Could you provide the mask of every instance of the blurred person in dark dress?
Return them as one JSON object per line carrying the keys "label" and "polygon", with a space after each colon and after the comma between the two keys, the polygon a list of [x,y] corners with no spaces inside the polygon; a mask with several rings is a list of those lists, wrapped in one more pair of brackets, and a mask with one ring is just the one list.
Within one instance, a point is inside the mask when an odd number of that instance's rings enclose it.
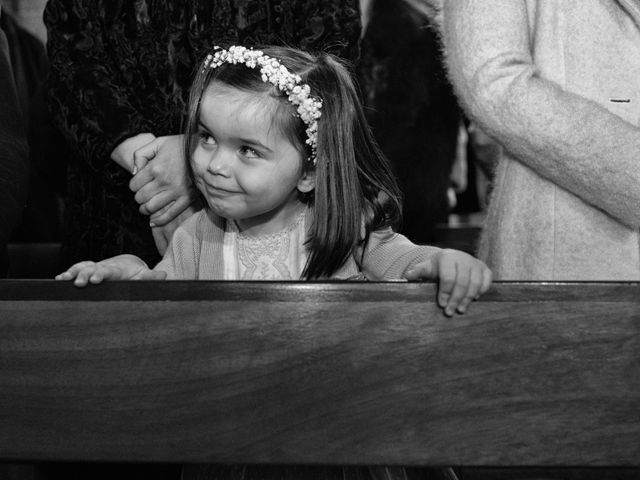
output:
{"label": "blurred person in dark dress", "polygon": [[23,120],[29,147],[29,190],[26,204],[23,214],[10,239],[11,243],[47,243],[58,242],[60,238],[61,210],[61,199],[64,191],[66,160],[65,146],[52,125],[46,105],[44,87],[48,70],[48,61],[44,43],[20,25],[9,12],[5,11],[0,18],[0,27],[6,35],[21,116]]}
{"label": "blurred person in dark dress", "polygon": [[[26,202],[29,160],[28,153],[28,146],[25,127],[12,67],[9,45],[4,30],[0,29],[0,106],[0,172],[0,277],[5,277],[8,270],[8,258],[6,246],[22,214]],[[0,17],[4,15],[0,2]]]}
{"label": "blurred person in dark dress", "polygon": [[390,159],[395,168],[404,198],[403,222],[401,232],[415,242],[430,243],[434,241],[435,228],[438,223],[446,223],[451,206],[447,195],[451,184],[450,175],[457,151],[460,129],[463,124],[462,114],[445,72],[438,35],[430,3],[401,0],[368,0],[367,25],[361,45],[361,59],[358,66],[359,77],[374,134],[384,152]]}

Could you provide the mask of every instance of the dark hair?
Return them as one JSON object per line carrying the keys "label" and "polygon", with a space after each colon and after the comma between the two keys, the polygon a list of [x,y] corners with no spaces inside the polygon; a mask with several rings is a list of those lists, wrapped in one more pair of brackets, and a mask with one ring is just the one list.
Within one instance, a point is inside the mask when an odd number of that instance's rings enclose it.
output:
{"label": "dark hair", "polygon": [[[307,242],[309,257],[302,276],[307,279],[327,278],[334,274],[356,250],[360,246],[364,247],[372,231],[386,227],[397,228],[401,217],[400,193],[390,164],[375,140],[365,117],[356,86],[346,62],[328,53],[313,54],[288,47],[259,47],[266,55],[275,58],[291,72],[299,75],[310,88],[312,96],[322,100],[321,116],[318,122],[316,165],[305,161],[304,169],[315,169],[315,190],[305,199],[313,210],[313,222]],[[190,159],[195,147],[201,100],[205,90],[214,81],[245,91],[267,94],[281,100],[276,116],[277,125],[299,150],[311,155],[310,147],[306,144],[306,126],[295,113],[295,106],[289,102],[286,95],[270,83],[262,81],[259,70],[250,68],[243,64],[224,64],[216,68],[203,68],[204,62],[196,74],[190,93],[189,112],[185,137],[185,158]]]}

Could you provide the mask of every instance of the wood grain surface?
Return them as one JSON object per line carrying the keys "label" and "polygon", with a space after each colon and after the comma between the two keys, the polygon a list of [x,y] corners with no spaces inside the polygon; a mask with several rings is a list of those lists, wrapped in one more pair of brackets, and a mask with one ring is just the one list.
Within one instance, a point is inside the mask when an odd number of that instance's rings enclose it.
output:
{"label": "wood grain surface", "polygon": [[112,282],[79,290],[66,282],[6,279],[0,282],[0,459],[15,461],[50,460],[163,461],[193,462],[514,466],[640,466],[640,285],[633,283],[498,283],[464,315],[447,319],[435,305],[435,285],[428,283]]}

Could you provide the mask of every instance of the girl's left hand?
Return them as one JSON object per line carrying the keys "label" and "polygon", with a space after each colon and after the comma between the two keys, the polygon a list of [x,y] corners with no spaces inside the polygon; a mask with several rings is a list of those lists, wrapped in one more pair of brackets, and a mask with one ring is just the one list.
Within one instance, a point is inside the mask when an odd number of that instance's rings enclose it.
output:
{"label": "girl's left hand", "polygon": [[461,251],[449,249],[443,249],[427,261],[418,264],[405,273],[405,279],[410,280],[416,280],[437,279],[439,283],[438,292],[438,303],[444,310],[445,315],[451,316],[456,312],[462,314],[466,312],[470,303],[488,290],[492,281],[492,272],[483,262]]}
{"label": "girl's left hand", "polygon": [[97,262],[89,261],[78,262],[69,268],[69,269],[55,277],[56,280],[73,280],[76,287],[83,287],[90,283],[97,284],[107,280],[163,280],[167,277],[165,272],[150,270],[144,261],[133,255],[127,254],[123,254]]}

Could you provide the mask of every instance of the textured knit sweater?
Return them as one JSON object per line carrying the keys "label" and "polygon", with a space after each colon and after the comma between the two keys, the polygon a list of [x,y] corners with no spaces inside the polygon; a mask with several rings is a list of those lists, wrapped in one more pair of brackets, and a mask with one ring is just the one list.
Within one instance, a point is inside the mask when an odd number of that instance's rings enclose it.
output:
{"label": "textured knit sweater", "polygon": [[[167,272],[167,279],[179,279],[224,280],[225,259],[223,255],[223,247],[226,221],[205,209],[195,214],[177,228],[163,259],[153,270]],[[405,272],[418,263],[428,260],[441,249],[436,247],[415,245],[405,237],[386,228],[371,234],[363,255],[358,251],[331,277],[336,279],[365,278],[371,280],[390,280],[403,278]]]}
{"label": "textured knit sweater", "polygon": [[497,280],[640,280],[640,257],[638,231],[640,213],[640,2],[633,0],[453,0],[443,4],[443,37],[450,77],[463,106],[471,118],[504,147],[505,153],[499,164],[478,256],[491,267]]}

